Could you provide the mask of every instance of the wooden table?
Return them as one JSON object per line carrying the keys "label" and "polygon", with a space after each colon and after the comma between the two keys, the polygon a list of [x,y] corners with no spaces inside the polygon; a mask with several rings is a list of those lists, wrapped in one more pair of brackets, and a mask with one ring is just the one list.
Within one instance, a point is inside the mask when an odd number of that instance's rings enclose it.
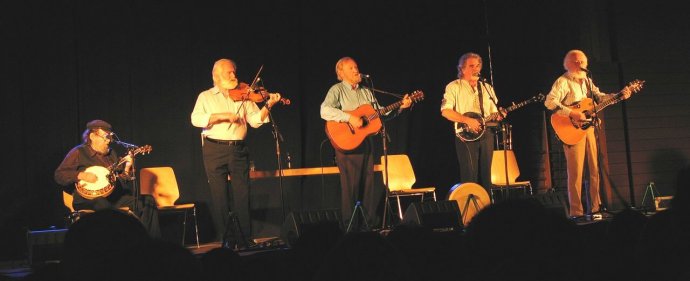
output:
{"label": "wooden table", "polygon": [[[339,168],[336,166],[329,166],[327,167],[321,167],[301,168],[283,169],[282,173],[284,177],[299,176],[324,175],[339,174]],[[267,170],[265,171],[250,171],[250,179],[254,179],[269,178],[279,177],[279,170]],[[379,172],[383,171],[383,166],[380,164],[376,164],[374,167],[374,172]],[[230,176],[228,176],[228,180],[231,180]]]}

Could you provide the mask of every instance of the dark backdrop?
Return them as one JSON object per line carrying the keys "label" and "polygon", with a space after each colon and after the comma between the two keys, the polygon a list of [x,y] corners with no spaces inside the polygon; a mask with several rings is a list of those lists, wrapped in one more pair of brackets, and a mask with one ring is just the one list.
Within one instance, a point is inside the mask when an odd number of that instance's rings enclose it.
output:
{"label": "dark backdrop", "polygon": [[[204,203],[208,197],[200,150],[199,130],[190,124],[190,114],[198,93],[212,86],[210,70],[214,61],[224,57],[236,60],[240,78],[248,83],[263,64],[262,79],[266,88],[292,100],[292,105],[276,107],[272,113],[284,138],[283,154],[290,153],[293,167],[333,166],[332,149],[326,142],[318,108],[329,87],[336,82],[334,63],[343,56],[355,57],[362,72],[370,74],[377,88],[396,93],[406,93],[421,89],[427,98],[387,125],[391,136],[388,153],[407,153],[412,159],[418,186],[437,186],[441,198],[458,179],[451,124],[440,116],[439,107],[445,85],[456,77],[458,56],[470,50],[484,56],[483,76],[491,78],[503,106],[528,98],[540,92],[547,93],[553,80],[562,73],[562,57],[568,50],[578,48],[588,52],[592,66],[628,62],[655,62],[646,51],[653,50],[670,60],[687,58],[687,24],[672,16],[677,9],[666,7],[664,21],[656,25],[674,31],[676,52],[666,53],[666,39],[650,34],[657,29],[630,23],[630,11],[652,24],[657,17],[645,17],[648,6],[626,6],[616,1],[583,1],[578,5],[549,1],[419,1],[412,3],[393,1],[133,1],[4,1],[0,2],[1,60],[1,115],[3,157],[0,223],[4,237],[0,243],[4,258],[22,255],[24,230],[62,224],[65,211],[58,186],[53,182],[53,172],[68,150],[78,144],[86,122],[95,118],[109,121],[123,141],[154,146],[153,153],[137,158],[138,167],[172,166],[177,174],[183,201]],[[534,105],[513,113],[509,119],[514,129],[515,149],[525,177],[542,180],[549,171],[543,169],[542,106]],[[329,193],[323,191],[322,181],[303,179],[286,182],[289,209],[321,208],[338,203],[337,199],[323,197],[337,195],[337,179],[328,178]],[[249,133],[251,157],[260,171],[277,168],[271,125],[264,126]],[[272,213],[281,207],[275,181],[267,184],[265,197],[272,197]],[[632,38],[641,26],[650,29],[638,40]],[[378,97],[384,106],[397,100],[384,95]],[[618,87],[618,69],[609,80],[613,88]]]}

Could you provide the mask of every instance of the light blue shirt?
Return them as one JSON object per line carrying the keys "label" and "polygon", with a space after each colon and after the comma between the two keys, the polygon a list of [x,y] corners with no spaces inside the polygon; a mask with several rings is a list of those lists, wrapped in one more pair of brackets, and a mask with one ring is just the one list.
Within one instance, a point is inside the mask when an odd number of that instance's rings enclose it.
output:
{"label": "light blue shirt", "polygon": [[320,112],[321,118],[327,121],[348,122],[351,115],[345,112],[355,110],[360,106],[366,104],[372,105],[376,109],[380,108],[380,105],[374,101],[372,92],[367,88],[356,85],[352,85],[344,81],[343,82],[333,85],[329,90],[320,108]]}

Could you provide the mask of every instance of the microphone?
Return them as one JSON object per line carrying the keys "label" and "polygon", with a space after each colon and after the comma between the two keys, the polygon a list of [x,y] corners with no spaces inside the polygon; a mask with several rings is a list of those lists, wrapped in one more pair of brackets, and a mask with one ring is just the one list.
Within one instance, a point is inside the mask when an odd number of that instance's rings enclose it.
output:
{"label": "microphone", "polygon": [[109,135],[111,136],[113,140],[111,141],[114,143],[122,146],[128,149],[136,149],[140,147],[137,145],[121,141],[114,132],[111,132]]}
{"label": "microphone", "polygon": [[370,75],[366,74],[360,73],[360,76],[363,78],[370,78]]}
{"label": "microphone", "polygon": [[580,70],[585,72],[588,73],[589,73],[589,70],[585,68],[581,67],[580,66]]}

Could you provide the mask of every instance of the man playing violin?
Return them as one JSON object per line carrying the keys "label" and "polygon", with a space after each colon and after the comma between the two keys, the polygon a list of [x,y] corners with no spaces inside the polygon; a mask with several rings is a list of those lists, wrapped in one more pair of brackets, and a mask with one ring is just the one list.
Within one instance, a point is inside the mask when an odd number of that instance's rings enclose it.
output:
{"label": "man playing violin", "polygon": [[[71,149],[55,171],[54,176],[55,181],[67,192],[73,195],[73,209],[78,210],[93,210],[112,209],[125,207],[137,211],[136,215],[152,237],[159,237],[160,233],[156,203],[152,196],[141,195],[140,200],[135,200],[130,186],[133,160],[130,155],[123,157],[125,167],[114,167],[112,172],[117,175],[116,180],[111,184],[115,185],[113,191],[108,195],[86,198],[76,191],[75,184],[89,184],[108,179],[99,179],[99,175],[85,170],[90,167],[96,166],[105,167],[110,167],[114,164],[120,162],[120,159],[115,151],[110,149],[110,144],[112,140],[112,128],[110,124],[101,120],[92,120],[86,124],[86,129],[82,135],[83,143]],[[138,208],[134,208],[137,201],[138,201]]]}
{"label": "man playing violin", "polygon": [[[216,239],[222,240],[226,227],[225,220],[231,209],[238,220],[242,232],[248,239],[251,235],[249,196],[249,153],[244,141],[247,134],[247,125],[256,128],[269,121],[268,116],[270,108],[281,99],[280,94],[269,94],[265,101],[265,105],[261,108],[253,101],[247,97],[251,96],[251,89],[244,84],[239,82],[236,75],[236,64],[230,59],[221,59],[215,62],[212,71],[213,87],[199,94],[191,116],[193,126],[202,128],[202,147],[203,159],[211,195],[210,206],[216,232]],[[230,200],[228,196],[228,175],[232,177]],[[250,245],[251,241],[231,241],[244,244],[244,246]],[[237,90],[246,92],[237,96]]]}

